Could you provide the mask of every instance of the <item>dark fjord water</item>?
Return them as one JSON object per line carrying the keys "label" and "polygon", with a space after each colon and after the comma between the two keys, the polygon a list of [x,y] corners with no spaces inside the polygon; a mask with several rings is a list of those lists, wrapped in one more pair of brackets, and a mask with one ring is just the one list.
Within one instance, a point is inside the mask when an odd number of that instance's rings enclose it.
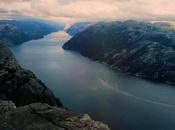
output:
{"label": "dark fjord water", "polygon": [[68,51],[64,51],[61,47],[65,41],[69,39],[69,35],[63,32],[58,32],[47,36],[43,39],[30,41],[18,47],[12,48],[18,60],[22,66],[33,71],[45,84],[47,84],[57,97],[60,97],[65,106],[74,111],[81,112],[85,112],[92,116],[93,118],[104,122],[110,125],[113,130],[175,130],[175,87],[163,84],[148,81],[138,78],[126,75],[111,69],[108,67],[99,63],[92,61],[76,53]]}

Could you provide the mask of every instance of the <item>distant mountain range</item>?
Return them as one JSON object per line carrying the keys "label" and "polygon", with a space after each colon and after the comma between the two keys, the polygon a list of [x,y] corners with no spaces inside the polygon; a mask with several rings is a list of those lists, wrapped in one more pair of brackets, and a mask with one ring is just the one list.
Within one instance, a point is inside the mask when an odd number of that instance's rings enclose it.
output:
{"label": "distant mountain range", "polygon": [[67,50],[71,50],[76,51],[80,53],[85,56],[97,61],[107,64],[111,67],[129,74],[156,80],[169,83],[175,84],[175,33],[174,26],[169,24],[157,23],[152,24],[150,23],[133,21],[117,22],[104,22],[98,23],[87,28],[83,31],[77,34],[62,47]]}
{"label": "distant mountain range", "polygon": [[0,40],[3,41],[9,45],[18,45],[24,42],[34,39],[39,39],[48,34],[52,32],[55,32],[59,30],[61,30],[65,27],[61,24],[57,24],[51,23],[45,21],[33,20],[0,20]]}
{"label": "distant mountain range", "polygon": [[92,23],[86,22],[79,22],[81,23],[77,23],[73,25],[65,31],[67,32],[67,33],[73,36],[80,32],[81,32],[91,25],[92,25]]}

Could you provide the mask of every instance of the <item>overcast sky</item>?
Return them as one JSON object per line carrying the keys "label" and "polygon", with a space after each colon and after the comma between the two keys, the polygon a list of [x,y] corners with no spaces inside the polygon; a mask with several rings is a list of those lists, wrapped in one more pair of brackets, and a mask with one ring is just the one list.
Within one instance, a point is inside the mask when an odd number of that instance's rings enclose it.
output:
{"label": "overcast sky", "polygon": [[114,20],[136,19],[145,20],[150,20],[155,21],[159,20],[170,21],[175,21],[175,0],[0,0],[0,18],[2,19],[14,17],[28,16],[32,17],[41,18],[57,21],[65,23],[72,23],[82,21],[91,21]]}

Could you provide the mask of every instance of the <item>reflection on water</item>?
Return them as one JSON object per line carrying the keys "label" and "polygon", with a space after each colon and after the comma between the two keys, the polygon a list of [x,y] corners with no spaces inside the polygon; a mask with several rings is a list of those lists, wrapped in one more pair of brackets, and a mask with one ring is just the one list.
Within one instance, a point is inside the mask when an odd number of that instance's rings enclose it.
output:
{"label": "reflection on water", "polygon": [[66,106],[70,109],[76,111],[89,113],[92,117],[108,124],[115,130],[175,130],[175,88],[168,85],[151,82],[138,78],[129,76],[113,70],[104,65],[92,61],[76,53],[68,51],[64,51],[61,47],[65,41],[70,39],[70,36],[64,32],[59,32],[46,36],[45,38],[38,40],[33,40],[13,49],[13,50],[22,66],[31,70],[46,84],[52,89],[56,96],[60,97],[64,104]]}
{"label": "reflection on water", "polygon": [[54,40],[59,40],[57,39],[61,40],[64,40],[65,41],[70,39],[71,37],[69,34],[64,32],[65,31],[59,31],[61,32],[53,33],[51,36],[53,41]]}
{"label": "reflection on water", "polygon": [[53,48],[53,53],[58,54],[63,53],[64,50],[61,48]]}

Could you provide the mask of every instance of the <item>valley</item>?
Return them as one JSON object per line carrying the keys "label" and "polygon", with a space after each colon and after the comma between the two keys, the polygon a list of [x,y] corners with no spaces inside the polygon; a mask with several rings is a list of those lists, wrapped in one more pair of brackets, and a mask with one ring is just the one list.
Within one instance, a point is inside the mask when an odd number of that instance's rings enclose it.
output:
{"label": "valley", "polygon": [[114,130],[120,129],[129,130],[131,127],[135,130],[166,130],[164,129],[173,130],[175,127],[175,112],[175,103],[174,99],[175,87],[157,82],[154,82],[131,76],[125,74],[110,68],[106,65],[96,62],[82,56],[76,52],[68,51],[62,49],[62,45],[72,37],[66,33],[61,31],[61,32],[51,34],[39,40],[33,40],[19,46],[12,48],[20,64],[24,67],[31,70],[54,92],[55,96],[60,98],[64,105],[71,110],[79,112],[86,112],[94,118],[107,124]]}

